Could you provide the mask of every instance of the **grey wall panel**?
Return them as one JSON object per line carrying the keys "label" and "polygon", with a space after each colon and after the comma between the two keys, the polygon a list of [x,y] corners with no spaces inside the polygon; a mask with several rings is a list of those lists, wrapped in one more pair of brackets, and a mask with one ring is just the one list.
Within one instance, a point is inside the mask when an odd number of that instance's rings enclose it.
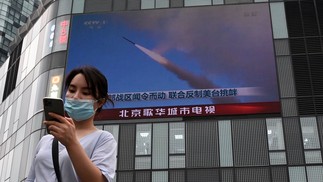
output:
{"label": "grey wall panel", "polygon": [[236,170],[236,181],[251,182],[270,182],[270,172],[269,168],[239,168],[237,169]]}
{"label": "grey wall panel", "polygon": [[52,69],[57,68],[64,68],[66,64],[66,58],[67,52],[65,51],[59,51],[61,52],[56,52],[50,55],[52,57],[51,60],[51,64],[50,68]]}
{"label": "grey wall panel", "polygon": [[194,170],[187,170],[187,182],[208,182],[215,181],[213,182],[219,181],[219,171],[216,169],[196,169]]}
{"label": "grey wall panel", "polygon": [[234,182],[234,170],[232,169],[222,169],[221,172],[221,182]]}
{"label": "grey wall panel", "polygon": [[47,56],[43,58],[36,66],[36,67],[40,67],[35,70],[38,70],[38,73],[41,74],[49,70],[50,69],[51,61],[50,61],[52,57],[51,56]]}
{"label": "grey wall panel", "polygon": [[240,120],[232,120],[231,124],[232,126],[233,150],[234,166],[238,167],[239,166],[263,165],[269,165],[268,148],[267,134],[266,123],[265,119],[244,119]]}
{"label": "grey wall panel", "polygon": [[274,43],[276,56],[290,55],[290,53],[289,44],[287,39],[277,39],[279,40],[275,40]]}
{"label": "grey wall panel", "polygon": [[59,1],[56,1],[52,3],[46,11],[48,11],[48,13],[46,19],[43,21],[48,22],[52,20],[57,17],[58,9],[58,5]]}
{"label": "grey wall panel", "polygon": [[149,171],[138,171],[136,172],[135,173],[135,182],[147,182],[151,181],[151,172]]}
{"label": "grey wall panel", "polygon": [[28,106],[29,106],[31,91],[31,87],[29,87],[25,90],[24,91],[22,95],[22,99],[20,111],[18,127],[20,127],[27,121],[28,113],[28,109],[25,108]]}
{"label": "grey wall panel", "polygon": [[133,172],[118,172],[117,174],[117,178],[118,182],[133,182],[134,177]]}
{"label": "grey wall panel", "polygon": [[128,0],[127,7],[128,10],[140,10],[141,8],[141,0]]}
{"label": "grey wall panel", "polygon": [[[29,157],[27,156],[32,154],[28,154],[29,147],[30,137],[26,137],[23,142],[23,149],[21,149],[25,152],[22,152],[21,161],[19,168],[19,174],[18,178],[20,182],[21,181],[24,179],[25,175],[26,167],[27,169],[26,162],[28,158]],[[27,133],[27,130],[26,131]]]}
{"label": "grey wall panel", "polygon": [[298,115],[297,102],[295,98],[288,98],[284,99],[281,99],[281,103],[282,115],[284,117],[289,117],[296,116]]}
{"label": "grey wall panel", "polygon": [[186,182],[185,179],[185,170],[170,170],[169,173],[169,182]]}
{"label": "grey wall panel", "polygon": [[283,118],[283,122],[285,137],[285,144],[287,156],[287,161],[289,165],[301,165],[305,163],[304,161],[303,144],[301,130],[299,119],[295,117],[296,118]]}
{"label": "grey wall panel", "polygon": [[119,126],[120,128],[119,138],[118,159],[118,169],[121,170],[129,170],[134,169],[134,164],[135,144],[135,133],[136,135],[135,128],[135,124],[123,124]]}
{"label": "grey wall panel", "polygon": [[187,143],[186,154],[186,163],[188,168],[203,167],[215,167],[219,166],[219,159],[218,140],[217,123],[214,121],[195,121],[191,122],[187,122],[186,134],[187,138],[186,145]]}
{"label": "grey wall panel", "polygon": [[281,98],[291,97],[295,97],[296,96],[295,85],[293,74],[293,70],[290,56],[281,56],[277,57],[277,65],[279,84],[280,88],[280,92]]}
{"label": "grey wall panel", "polygon": [[84,11],[85,13],[94,12],[111,11],[112,9],[112,0],[86,0],[85,3]]}
{"label": "grey wall panel", "polygon": [[175,8],[179,7],[183,7],[184,5],[184,1],[182,0],[170,0],[170,7],[174,8],[177,7]]}
{"label": "grey wall panel", "polygon": [[288,181],[288,171],[287,167],[283,166],[279,167],[272,167],[271,169],[272,181],[279,182],[284,182]]}
{"label": "grey wall panel", "polygon": [[299,115],[303,116],[314,115],[316,111],[314,100],[315,99],[311,96],[306,96],[304,97],[298,97],[297,100],[298,111]]}
{"label": "grey wall panel", "polygon": [[114,0],[113,3],[113,10],[116,11],[122,10],[126,10],[126,0]]}

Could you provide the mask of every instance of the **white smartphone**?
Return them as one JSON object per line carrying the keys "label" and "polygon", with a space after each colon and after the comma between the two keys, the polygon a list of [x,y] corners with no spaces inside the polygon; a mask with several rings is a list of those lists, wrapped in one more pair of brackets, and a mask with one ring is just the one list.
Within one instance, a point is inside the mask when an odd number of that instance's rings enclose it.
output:
{"label": "white smartphone", "polygon": [[55,120],[53,121],[58,121],[58,120],[52,117],[48,114],[50,112],[55,113],[59,115],[63,116],[65,115],[64,108],[64,103],[62,99],[60,98],[56,98],[44,97],[43,99],[43,103],[45,118],[45,120],[50,121]]}

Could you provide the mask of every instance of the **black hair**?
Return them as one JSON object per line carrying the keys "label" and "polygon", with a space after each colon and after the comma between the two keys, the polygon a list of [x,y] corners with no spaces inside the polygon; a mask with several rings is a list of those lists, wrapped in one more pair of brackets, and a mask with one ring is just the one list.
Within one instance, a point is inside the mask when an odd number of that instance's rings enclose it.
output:
{"label": "black hair", "polygon": [[91,95],[100,103],[104,103],[101,107],[97,109],[97,112],[100,112],[102,110],[102,106],[107,102],[110,102],[113,106],[113,101],[109,98],[108,93],[108,82],[106,77],[96,68],[92,66],[83,66],[74,69],[70,71],[66,78],[65,83],[65,89],[67,90],[72,80],[76,75],[81,74],[84,76],[88,86],[90,90]]}

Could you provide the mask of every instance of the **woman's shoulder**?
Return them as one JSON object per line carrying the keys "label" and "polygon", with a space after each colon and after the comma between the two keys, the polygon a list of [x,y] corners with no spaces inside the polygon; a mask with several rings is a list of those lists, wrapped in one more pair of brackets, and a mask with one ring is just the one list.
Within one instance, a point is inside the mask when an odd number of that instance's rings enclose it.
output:
{"label": "woman's shoulder", "polygon": [[53,140],[54,137],[52,136],[54,135],[48,134],[46,135],[45,135],[40,139],[39,143],[44,143],[45,142],[46,143]]}
{"label": "woman's shoulder", "polygon": [[43,136],[42,136],[37,145],[36,150],[38,150],[42,147],[50,145],[54,137],[53,136],[53,135],[48,134]]}
{"label": "woman's shoulder", "polygon": [[113,135],[109,132],[104,130],[99,130],[99,132],[98,132],[100,136],[100,138],[107,139],[105,140],[109,140],[113,139],[114,141],[114,139]]}
{"label": "woman's shoulder", "polygon": [[45,136],[41,137],[40,141],[45,141],[46,142],[51,140],[55,137],[53,135],[47,134],[48,135],[43,135]]}
{"label": "woman's shoulder", "polygon": [[108,144],[113,145],[117,142],[116,141],[114,137],[110,132],[102,130],[98,130],[97,133],[97,143],[98,145],[106,143],[110,143]]}

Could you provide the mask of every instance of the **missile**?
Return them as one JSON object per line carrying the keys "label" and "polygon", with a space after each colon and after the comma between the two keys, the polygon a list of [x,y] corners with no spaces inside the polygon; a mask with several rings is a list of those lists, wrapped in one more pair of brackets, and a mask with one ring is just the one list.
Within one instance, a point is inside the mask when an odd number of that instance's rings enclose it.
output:
{"label": "missile", "polygon": [[124,39],[131,43],[135,45],[135,43],[134,42],[130,40],[125,37],[123,37]]}

